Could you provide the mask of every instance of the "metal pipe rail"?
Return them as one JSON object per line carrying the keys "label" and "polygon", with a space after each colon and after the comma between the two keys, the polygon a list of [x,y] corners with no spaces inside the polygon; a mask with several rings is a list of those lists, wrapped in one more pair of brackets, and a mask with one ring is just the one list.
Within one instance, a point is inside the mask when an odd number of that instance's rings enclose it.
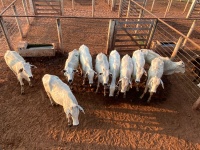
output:
{"label": "metal pipe rail", "polygon": [[2,14],[6,12],[17,0],[14,0],[11,4],[6,7],[0,14],[1,17],[2,15]]}

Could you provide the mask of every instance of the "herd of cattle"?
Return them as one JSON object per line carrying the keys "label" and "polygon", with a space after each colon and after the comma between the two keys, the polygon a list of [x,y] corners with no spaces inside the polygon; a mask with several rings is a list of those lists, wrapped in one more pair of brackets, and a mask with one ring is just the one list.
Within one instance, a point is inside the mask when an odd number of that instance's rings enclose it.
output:
{"label": "herd of cattle", "polygon": [[[149,103],[153,94],[156,93],[157,87],[161,84],[164,89],[164,85],[161,79],[163,75],[170,75],[174,73],[185,73],[185,65],[183,61],[174,62],[167,57],[163,57],[151,50],[147,49],[142,49],[134,51],[132,57],[127,54],[121,58],[118,52],[114,49],[109,55],[109,59],[104,53],[100,53],[96,56],[95,63],[95,69],[93,69],[92,58],[88,47],[82,44],[78,50],[74,50],[70,52],[64,66],[63,72],[67,79],[68,83],[70,87],[67,84],[60,80],[58,76],[47,74],[44,75],[42,79],[43,85],[52,105],[56,104],[62,105],[65,113],[68,120],[68,125],[78,125],[79,123],[78,117],[80,109],[84,113],[83,109],[78,103],[70,88],[71,87],[74,79],[74,75],[80,68],[80,72],[83,77],[83,84],[85,84],[87,77],[89,82],[90,86],[94,85],[93,81],[95,77],[98,78],[96,92],[98,92],[101,83],[104,87],[104,96],[106,96],[106,90],[109,86],[109,96],[114,96],[115,90],[117,97],[121,91],[125,99],[126,93],[132,86],[134,82],[137,92],[139,89],[140,80],[143,75],[147,76],[146,85],[143,94],[139,97],[142,98],[149,88],[150,95],[147,101]],[[21,86],[21,94],[24,94],[24,86],[23,79],[27,80],[32,87],[31,81],[33,77],[31,70],[31,68],[36,68],[36,66],[30,64],[23,59],[17,52],[8,50],[4,56],[6,63],[16,76]],[[144,67],[146,63],[150,66],[148,72],[146,72]],[[109,80],[110,76],[112,78],[110,83]]]}

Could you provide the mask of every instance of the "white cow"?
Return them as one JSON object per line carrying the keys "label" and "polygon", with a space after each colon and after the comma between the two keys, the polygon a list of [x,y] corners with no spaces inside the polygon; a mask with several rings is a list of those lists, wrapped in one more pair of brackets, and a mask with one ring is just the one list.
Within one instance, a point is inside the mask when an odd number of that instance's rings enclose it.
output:
{"label": "white cow", "polygon": [[121,61],[120,72],[120,78],[118,82],[119,86],[118,91],[116,96],[118,96],[120,91],[123,93],[124,93],[123,98],[126,98],[126,91],[128,91],[130,87],[131,89],[132,87],[132,79],[133,67],[133,63],[131,57],[127,54],[124,56],[123,57]]}
{"label": "white cow", "polygon": [[162,57],[158,54],[151,50],[147,49],[142,49],[140,50],[144,53],[145,61],[146,63],[151,64],[151,62],[154,58],[159,57],[164,61],[164,70],[163,75],[170,75],[176,73],[181,73],[179,72],[184,73],[185,71],[185,65],[183,61],[173,62],[175,61],[170,60],[170,58],[166,57]]}
{"label": "white cow", "polygon": [[[78,125],[79,123],[78,117],[79,115],[79,110],[81,110],[84,114],[84,112],[83,108],[79,105],[75,97],[71,91],[68,85],[61,81],[58,76],[53,75],[45,74],[42,79],[43,85],[46,92],[49,98],[52,105],[56,104],[56,105],[58,104],[62,106],[63,106],[64,112],[66,113],[66,117],[68,120],[68,125],[71,126],[72,124],[74,125]],[[71,118],[73,123],[71,124]]]}
{"label": "white cow", "polygon": [[116,88],[116,79],[119,77],[120,73],[120,57],[119,53],[115,50],[111,51],[111,52],[109,56],[109,60],[110,72],[112,75],[112,80],[110,86],[109,90],[110,89],[109,95],[110,97],[113,96],[114,96],[114,92]]}
{"label": "white cow", "polygon": [[143,93],[140,97],[142,99],[145,93],[147,92],[148,88],[149,88],[150,95],[147,101],[149,103],[154,92],[155,93],[156,93],[157,87],[161,84],[164,90],[164,85],[161,79],[161,78],[163,74],[164,68],[164,64],[163,60],[159,57],[154,59],[153,59],[151,63],[151,65],[148,71],[148,78],[146,84],[145,89]]}
{"label": "white cow", "polygon": [[93,82],[94,74],[96,74],[96,73],[93,69],[92,62],[92,58],[88,47],[84,45],[80,46],[79,50],[80,56],[81,70],[81,74],[82,74],[84,79],[83,80],[83,86],[85,83],[86,76],[88,76],[88,78],[90,86],[92,86]]}
{"label": "white cow", "polygon": [[138,50],[134,51],[132,56],[133,66],[133,76],[132,74],[134,81],[135,79],[136,85],[136,90],[139,91],[139,87],[138,86],[140,82],[140,80],[143,74],[145,74],[147,77],[147,74],[144,68],[145,62],[144,55],[142,51],[141,50]]}
{"label": "white cow", "polygon": [[32,65],[31,65],[23,59],[24,58],[20,56],[17,52],[13,51],[7,50],[4,56],[5,61],[8,66],[14,73],[17,77],[18,81],[20,82],[21,88],[21,94],[24,94],[24,86],[23,79],[27,80],[29,82],[29,86],[32,86],[31,79],[32,81],[33,77],[32,73],[31,68],[37,68],[36,66]]}
{"label": "white cow", "polygon": [[74,73],[79,71],[77,70],[79,65],[79,51],[75,49],[73,51],[69,52],[68,58],[67,59],[65,63],[65,66],[63,70],[64,74],[65,77],[66,75],[67,80],[69,83],[70,85],[73,81],[74,77]]}
{"label": "white cow", "polygon": [[96,92],[97,93],[101,82],[102,85],[104,85],[104,96],[106,96],[106,89],[108,84],[109,78],[109,63],[106,55],[102,53],[100,53],[96,56],[95,67],[95,71],[96,71],[98,76],[98,80]]}

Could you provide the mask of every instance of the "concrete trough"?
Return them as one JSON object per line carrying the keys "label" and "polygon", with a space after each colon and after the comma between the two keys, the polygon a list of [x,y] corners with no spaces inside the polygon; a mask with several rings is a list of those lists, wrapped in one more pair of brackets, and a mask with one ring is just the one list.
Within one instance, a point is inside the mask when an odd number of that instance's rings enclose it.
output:
{"label": "concrete trough", "polygon": [[18,47],[17,49],[19,54],[22,56],[27,57],[35,57],[50,56],[55,56],[55,43],[47,44],[34,44],[28,43],[25,41],[21,41],[20,43],[19,41]]}

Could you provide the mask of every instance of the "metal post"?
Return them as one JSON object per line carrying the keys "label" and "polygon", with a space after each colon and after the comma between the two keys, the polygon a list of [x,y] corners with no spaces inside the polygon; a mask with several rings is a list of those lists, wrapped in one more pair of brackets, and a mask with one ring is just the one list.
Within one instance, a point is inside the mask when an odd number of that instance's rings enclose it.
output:
{"label": "metal post", "polygon": [[189,18],[196,4],[197,0],[193,0],[193,2],[190,8],[186,17],[187,18]]}
{"label": "metal post", "polygon": [[61,15],[65,14],[64,13],[64,9],[63,0],[61,0]]}
{"label": "metal post", "polygon": [[113,44],[114,31],[115,27],[115,20],[110,20],[109,23],[108,35],[107,42],[107,46],[106,51],[107,49],[106,53],[107,55],[112,48],[113,46]]}
{"label": "metal post", "polygon": [[[193,31],[196,24],[196,20],[194,20],[187,35],[188,39],[189,37]],[[182,47],[184,47],[187,41],[187,39],[185,39],[182,45]]]}
{"label": "metal post", "polygon": [[183,14],[184,14],[186,10],[190,0],[188,0],[182,13]]}
{"label": "metal post", "polygon": [[154,3],[155,5],[155,0],[153,0],[151,8],[151,13],[153,11]]}
{"label": "metal post", "polygon": [[111,11],[114,11],[115,9],[116,0],[112,0],[111,9]]}
{"label": "metal post", "polygon": [[5,38],[8,46],[10,50],[13,50],[11,43],[10,37],[7,30],[6,25],[5,27],[3,19],[4,18],[0,17],[0,24]]}
{"label": "metal post", "polygon": [[74,0],[72,0],[72,9],[74,10],[75,9],[74,4]]}
{"label": "metal post", "polygon": [[63,50],[62,52],[64,53],[63,46],[63,40],[62,36],[61,23],[59,18],[56,19],[57,30],[58,34],[59,46],[60,49]]}
{"label": "metal post", "polygon": [[92,0],[92,17],[94,17],[95,5],[95,0]]}
{"label": "metal post", "polygon": [[150,33],[148,42],[147,43],[147,47],[145,48],[150,48],[153,37],[157,26],[158,21],[157,18],[154,22],[153,26]]}
{"label": "metal post", "polygon": [[[24,10],[26,16],[28,16],[27,6],[25,0],[22,0],[22,2]],[[30,26],[30,22],[28,17],[26,17],[28,23]]]}
{"label": "metal post", "polygon": [[33,13],[35,16],[35,10],[33,4],[33,0],[29,0],[29,2],[31,13]]}
{"label": "metal post", "polygon": [[169,12],[171,6],[172,0],[169,0],[166,10],[164,16],[165,19],[167,12]]}
{"label": "metal post", "polygon": [[182,43],[183,39],[183,37],[181,36],[178,41],[175,47],[170,59],[173,60],[176,56],[179,49]]}
{"label": "metal post", "polygon": [[[20,21],[19,21],[18,17],[15,17],[19,31],[22,38],[24,37],[23,34],[21,27]],[[15,5],[14,4],[12,5],[13,11],[15,16],[18,16]]]}

